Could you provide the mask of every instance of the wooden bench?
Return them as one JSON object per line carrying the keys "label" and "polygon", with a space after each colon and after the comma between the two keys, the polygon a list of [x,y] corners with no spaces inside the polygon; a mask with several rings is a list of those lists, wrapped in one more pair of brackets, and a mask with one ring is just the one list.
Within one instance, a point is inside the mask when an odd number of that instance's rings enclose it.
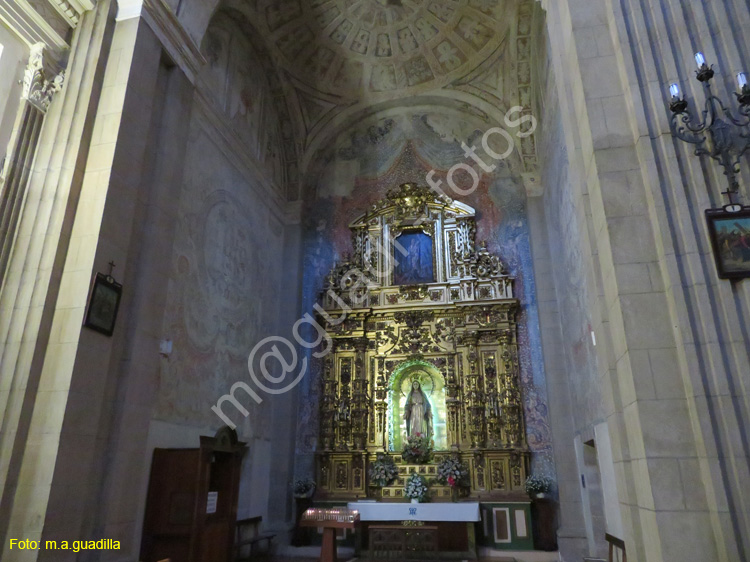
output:
{"label": "wooden bench", "polygon": [[390,557],[396,553],[405,558],[417,557],[421,552],[438,552],[437,526],[374,525],[370,525],[368,529],[369,535],[369,558]]}
{"label": "wooden bench", "polygon": [[[249,561],[254,559],[255,551],[256,546],[265,542],[265,549],[262,551],[264,555],[269,555],[272,546],[271,542],[276,534],[260,533],[260,525],[262,521],[262,516],[254,517],[238,520],[236,524],[236,531],[234,548],[235,550],[235,562]],[[247,547],[247,555],[243,557],[243,549]]]}

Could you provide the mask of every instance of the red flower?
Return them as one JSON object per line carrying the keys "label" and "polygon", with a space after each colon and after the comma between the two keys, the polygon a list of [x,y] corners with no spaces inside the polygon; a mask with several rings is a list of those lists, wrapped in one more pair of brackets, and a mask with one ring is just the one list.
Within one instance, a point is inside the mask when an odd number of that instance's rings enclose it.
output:
{"label": "red flower", "polygon": [[456,481],[455,480],[452,476],[449,476],[447,480],[448,484],[452,487],[455,486]]}

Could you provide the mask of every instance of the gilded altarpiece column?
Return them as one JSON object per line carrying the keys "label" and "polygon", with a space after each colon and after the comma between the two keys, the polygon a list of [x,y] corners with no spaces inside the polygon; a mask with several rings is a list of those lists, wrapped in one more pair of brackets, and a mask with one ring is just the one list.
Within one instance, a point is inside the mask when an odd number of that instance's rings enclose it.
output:
{"label": "gilded altarpiece column", "polygon": [[[418,470],[430,479],[439,460],[456,453],[470,470],[470,495],[484,498],[520,495],[528,469],[529,454],[526,442],[519,374],[517,332],[518,303],[513,294],[513,278],[507,274],[499,258],[475,241],[474,209],[413,184],[403,184],[349,225],[353,235],[354,257],[336,265],[327,278],[318,311],[321,324],[326,326],[332,341],[332,351],[323,360],[320,442],[317,457],[318,497],[322,498],[355,498],[374,494],[367,481],[367,467],[380,451],[390,453],[399,465],[399,479],[381,492],[383,499],[399,499],[407,472]],[[430,435],[436,449],[432,464],[410,468],[400,459],[407,436],[405,410],[412,388],[420,389],[430,406]],[[437,485],[430,490],[438,499],[451,493]]]}

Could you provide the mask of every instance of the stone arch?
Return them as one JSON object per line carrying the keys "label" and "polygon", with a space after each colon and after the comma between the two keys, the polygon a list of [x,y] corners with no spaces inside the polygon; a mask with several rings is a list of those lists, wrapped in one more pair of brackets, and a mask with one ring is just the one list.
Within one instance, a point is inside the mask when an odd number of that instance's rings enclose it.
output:
{"label": "stone arch", "polygon": [[[361,102],[347,107],[335,113],[330,114],[327,119],[321,121],[311,130],[305,151],[300,161],[302,170],[306,170],[314,163],[314,159],[340,134],[363,120],[378,114],[387,114],[397,108],[414,108],[431,106],[438,109],[465,114],[466,118],[477,122],[481,119],[486,120],[485,126],[499,126],[504,129],[508,129],[504,120],[512,106],[501,101],[495,105],[473,94],[456,90],[438,90],[430,94],[372,104]],[[518,145],[514,149],[514,157],[521,154]]]}
{"label": "stone arch", "polygon": [[[319,185],[348,184],[361,175],[355,156],[348,154],[354,149],[364,149],[366,143],[374,144],[381,143],[380,151],[392,151],[399,145],[390,141],[387,136],[402,128],[403,136],[397,140],[404,146],[400,154],[391,154],[396,160],[407,153],[422,163],[413,169],[414,175],[403,180],[426,184],[425,174],[433,168],[440,177],[456,164],[469,164],[483,177],[514,177],[521,183],[525,170],[516,134],[520,130],[507,127],[503,121],[495,122],[484,109],[492,109],[485,106],[475,107],[458,100],[452,100],[442,92],[441,95],[427,96],[362,108],[336,118],[336,122],[320,132],[315,145],[308,148],[302,169],[306,180],[303,197],[314,199],[320,195]],[[502,129],[504,135],[487,135],[496,153],[505,153],[508,146],[508,138],[515,141],[511,153],[505,160],[496,161],[481,148],[481,138],[494,127]],[[467,157],[462,148],[463,142],[476,147],[482,161],[495,167],[491,174],[486,174],[479,165]],[[369,177],[378,177],[381,171],[364,173]],[[383,148],[381,136],[390,144]],[[437,154],[444,150],[449,159]],[[459,195],[445,192],[454,199]],[[347,162],[355,167],[347,169]],[[329,178],[332,172],[336,179]]]}
{"label": "stone arch", "polygon": [[248,154],[261,165],[266,175],[281,192],[295,196],[296,192],[286,188],[297,184],[296,145],[291,115],[286,100],[283,83],[258,30],[243,12],[232,7],[219,5],[205,29],[201,42],[201,51],[207,61],[198,76],[201,88],[213,101],[217,110],[223,114],[238,140],[246,146]]}

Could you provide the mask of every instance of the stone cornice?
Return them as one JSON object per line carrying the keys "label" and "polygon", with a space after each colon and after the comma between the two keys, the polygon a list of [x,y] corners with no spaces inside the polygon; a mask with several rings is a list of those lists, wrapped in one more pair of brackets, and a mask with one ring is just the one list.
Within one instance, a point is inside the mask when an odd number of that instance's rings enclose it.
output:
{"label": "stone cornice", "polygon": [[0,2],[0,18],[9,28],[13,30],[30,46],[42,42],[57,61],[62,60],[70,47],[66,41],[44,18],[32,5],[24,0],[9,0]]}
{"label": "stone cornice", "polygon": [[0,20],[4,21],[7,26],[18,34],[25,43],[30,47],[40,44],[44,45],[45,59],[52,59],[56,65],[64,65],[70,46],[67,41],[66,37],[70,29],[76,29],[85,13],[95,7],[95,0],[6,0],[0,2]]}
{"label": "stone cornice", "polygon": [[70,27],[75,29],[78,25],[81,15],[86,10],[80,9],[80,5],[77,6],[66,0],[49,0],[49,2],[66,22]]}
{"label": "stone cornice", "polygon": [[184,72],[190,81],[194,84],[200,69],[206,62],[198,47],[179,21],[174,13],[164,0],[144,0],[141,14],[157,36],[166,50],[176,63]]}

